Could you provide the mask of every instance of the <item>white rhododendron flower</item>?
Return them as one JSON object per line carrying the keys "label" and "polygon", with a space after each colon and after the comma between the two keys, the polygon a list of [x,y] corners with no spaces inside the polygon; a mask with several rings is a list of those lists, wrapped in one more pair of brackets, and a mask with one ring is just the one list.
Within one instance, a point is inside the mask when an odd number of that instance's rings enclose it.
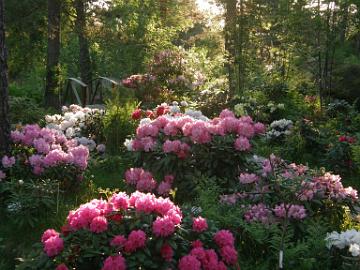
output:
{"label": "white rhododendron flower", "polygon": [[349,247],[348,251],[352,254],[351,255],[355,257],[360,256],[360,232],[354,229],[352,229],[339,233],[335,231],[327,234],[327,235],[325,239],[327,248],[330,249],[333,247],[335,247],[339,249],[344,249],[345,247]]}

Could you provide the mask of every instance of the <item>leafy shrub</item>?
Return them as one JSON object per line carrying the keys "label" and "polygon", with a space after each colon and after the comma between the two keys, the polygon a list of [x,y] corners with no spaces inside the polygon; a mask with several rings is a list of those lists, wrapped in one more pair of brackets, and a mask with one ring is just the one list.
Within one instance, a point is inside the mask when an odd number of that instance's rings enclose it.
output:
{"label": "leafy shrub", "polygon": [[0,171],[0,180],[22,179],[26,180],[34,178],[52,179],[61,181],[62,188],[71,188],[82,179],[82,174],[87,167],[88,163],[89,152],[87,148],[83,146],[78,146],[76,141],[67,139],[63,134],[53,129],[41,128],[37,125],[27,125],[17,130],[11,132],[12,143],[11,152],[12,156],[6,155],[2,157],[2,168]]}
{"label": "leafy shrub", "polygon": [[183,270],[191,269],[196,270],[205,269],[210,266],[216,269],[234,269],[237,265],[237,252],[234,247],[234,238],[231,232],[217,229],[208,221],[200,216],[189,215],[183,218],[182,210],[167,199],[157,198],[153,195],[136,192],[129,196],[124,193],[115,193],[107,200],[93,200],[86,204],[82,205],[76,210],[70,212],[60,234],[53,229],[49,229],[44,232],[42,239],[44,253],[30,263],[42,269],[68,269],[72,268],[81,269],[160,269],[177,268]]}
{"label": "leafy shrub", "polygon": [[127,101],[124,103],[120,103],[118,99],[113,100],[109,100],[106,105],[106,111],[103,120],[104,131],[104,135],[106,140],[107,152],[112,155],[120,153],[122,149],[125,139],[134,133],[135,125],[133,121],[131,121],[131,114],[135,109],[137,107],[137,103],[133,101]]}
{"label": "leafy shrub", "polygon": [[256,123],[249,117],[236,118],[232,111],[224,110],[219,117],[210,120],[197,111],[187,111],[183,114],[179,113],[170,114],[173,109],[162,108],[161,113],[168,111],[166,115],[155,115],[156,119],[145,118],[141,120],[136,132],[136,137],[131,141],[127,142],[128,148],[134,152],[136,159],[136,166],[155,172],[160,180],[169,174],[174,175],[174,186],[179,194],[178,198],[185,200],[192,196],[191,192],[197,184],[191,179],[197,171],[210,176],[217,176],[222,179],[224,188],[232,189],[239,169],[244,167],[252,146],[251,140],[257,135],[265,131],[264,124]]}
{"label": "leafy shrub", "polygon": [[164,50],[155,54],[148,67],[148,74],[139,74],[130,76],[122,81],[123,85],[126,87],[134,89],[136,97],[147,105],[152,105],[160,103],[164,100],[173,100],[182,99],[184,96],[191,97],[197,88],[204,83],[205,77],[197,70],[193,70],[187,63],[185,51],[180,50]]}
{"label": "leafy shrub", "polygon": [[[216,186],[216,181],[205,182],[199,187],[200,193],[199,204],[203,209],[206,216],[220,222],[223,227],[230,228],[237,233],[238,240],[243,242],[245,247],[252,246],[252,249],[241,249],[243,268],[250,269],[256,265],[256,269],[268,269],[279,263],[279,257],[283,257],[284,268],[299,269],[317,269],[317,264],[319,260],[329,267],[330,261],[325,246],[324,238],[328,230],[340,228],[343,220],[344,207],[348,206],[353,211],[357,201],[357,191],[351,188],[343,188],[340,177],[326,172],[311,170],[302,165],[288,164],[273,155],[269,160],[257,157],[249,163],[248,170],[242,172],[239,176],[238,186],[233,193],[224,195],[224,190]],[[214,203],[219,195],[221,203]],[[218,213],[223,213],[219,218]]]}
{"label": "leafy shrub", "polygon": [[3,192],[11,194],[5,199],[5,203],[7,206],[6,211],[9,218],[19,227],[27,226],[34,227],[36,223],[38,223],[40,219],[46,217],[52,209],[56,208],[56,194],[60,193],[58,182],[50,179],[44,180],[39,180],[35,181],[31,180],[23,181],[22,179],[18,180],[13,179],[13,180],[3,183]]}
{"label": "leafy shrub", "polygon": [[40,106],[34,99],[26,97],[18,97],[10,96],[9,100],[10,114],[10,119],[13,124],[19,124],[17,123],[26,124],[39,123],[43,118],[43,117],[48,111]]}

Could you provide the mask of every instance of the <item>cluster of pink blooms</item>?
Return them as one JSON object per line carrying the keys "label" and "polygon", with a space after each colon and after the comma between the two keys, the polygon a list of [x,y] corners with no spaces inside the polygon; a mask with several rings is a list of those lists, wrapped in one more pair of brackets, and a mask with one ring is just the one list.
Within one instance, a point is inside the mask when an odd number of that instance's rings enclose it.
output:
{"label": "cluster of pink blooms", "polygon": [[[340,175],[334,175],[328,172],[319,176],[317,172],[309,169],[307,166],[294,164],[287,164],[282,160],[273,155],[268,159],[262,159],[258,157],[253,158],[259,163],[260,167],[258,174],[252,173],[240,173],[239,180],[241,187],[248,187],[247,191],[224,195],[221,195],[220,202],[232,205],[240,200],[247,199],[258,199],[261,194],[271,192],[272,187],[268,180],[270,173],[273,172],[279,177],[286,181],[294,182],[294,191],[298,201],[310,201],[314,199],[321,200],[330,200],[340,202],[346,200],[354,202],[358,199],[357,191],[351,187],[343,188]],[[247,210],[244,215],[244,219],[249,222],[260,222],[265,224],[274,221],[278,218],[283,218],[286,216],[291,219],[298,220],[306,219],[307,213],[305,206],[300,204],[285,204],[280,201],[278,201],[273,209],[262,202],[248,206]]]}
{"label": "cluster of pink blooms", "polygon": [[140,86],[138,85],[141,85],[150,81],[154,81],[156,78],[155,76],[147,74],[134,74],[127,78],[122,80],[123,87],[124,86],[128,88],[136,88]]}
{"label": "cluster of pink blooms", "polygon": [[158,185],[151,172],[147,171],[142,168],[129,168],[125,173],[125,179],[126,183],[130,185],[135,186],[138,191],[147,192],[151,192],[157,189],[157,194],[164,196],[168,196],[171,190],[172,184],[174,180],[174,175],[166,175],[163,180]]}
{"label": "cluster of pink blooms", "polygon": [[[25,162],[31,165],[34,174],[39,175],[43,173],[46,168],[54,167],[59,165],[66,164],[74,165],[81,170],[85,170],[88,164],[89,152],[88,148],[78,144],[76,140],[70,139],[72,140],[67,139],[65,135],[57,130],[46,128],[41,128],[37,125],[25,125],[21,130],[11,131],[11,138],[15,145],[22,147],[31,147],[36,150]],[[9,166],[14,163],[13,157],[9,159],[5,156],[2,161],[4,166]]]}
{"label": "cluster of pink blooms", "polygon": [[42,242],[44,246],[44,250],[47,255],[47,256],[52,257],[57,255],[63,250],[64,246],[64,240],[61,238],[59,233],[52,229],[47,229],[43,234],[41,241]]}
{"label": "cluster of pink blooms", "polygon": [[275,208],[273,210],[276,217],[283,218],[286,216],[291,219],[301,220],[305,218],[306,216],[306,209],[301,205],[293,205],[295,204],[289,205],[290,204],[284,205],[282,202],[282,204],[275,206]]}
{"label": "cluster of pink blooms", "polygon": [[264,224],[269,222],[269,218],[271,214],[271,210],[264,204],[262,203],[258,203],[260,204],[252,205],[249,209],[244,215],[245,220],[248,222],[259,222],[264,223]]}
{"label": "cluster of pink blooms", "polygon": [[255,174],[251,173],[252,174],[246,173],[241,173],[239,177],[239,180],[241,184],[248,184],[257,182],[260,178]]}
{"label": "cluster of pink blooms", "polygon": [[[146,248],[147,242],[152,241],[158,238],[163,238],[164,242],[161,247],[160,255],[165,261],[169,262],[173,260],[175,252],[173,248],[165,239],[171,237],[180,225],[182,220],[182,212],[175,204],[168,199],[161,198],[149,193],[145,194],[137,191],[129,196],[122,192],[113,194],[107,201],[95,199],[87,203],[82,205],[76,210],[70,212],[67,218],[66,224],[62,230],[62,234],[66,236],[80,230],[84,230],[96,234],[104,233],[103,237],[111,235],[110,231],[117,226],[121,226],[122,220],[126,218],[127,222],[132,218],[137,219],[140,214],[150,215],[151,220],[147,230],[137,229],[132,229],[127,236],[122,234],[115,235],[110,238],[107,243],[117,255],[113,255],[108,257],[104,260],[102,270],[111,269],[126,269],[126,257],[139,250]],[[178,264],[179,270],[202,269],[215,269],[222,270],[237,263],[237,252],[234,246],[234,238],[230,231],[222,230],[213,235],[213,240],[218,248],[218,253],[213,249],[205,249],[202,242],[199,240],[194,241],[190,253],[179,260]],[[61,253],[65,247],[72,246],[65,241],[72,241],[71,238],[62,238],[59,233],[52,229],[48,229],[44,233],[41,240],[43,244],[44,250],[48,257],[53,258]],[[202,233],[208,230],[208,225],[206,219],[201,217],[194,217],[192,225],[193,232]],[[61,270],[67,270],[67,266],[64,263],[59,265],[56,269]]]}
{"label": "cluster of pink blooms", "polygon": [[109,256],[104,262],[104,264],[101,270],[125,270],[126,268],[126,263],[124,257],[120,256],[122,255],[117,255],[115,256]]}
{"label": "cluster of pink blooms", "polygon": [[254,123],[251,117],[247,116],[236,118],[232,111],[225,108],[218,117],[210,120],[206,119],[198,119],[186,114],[179,113],[172,115],[162,115],[153,120],[142,121],[136,131],[136,137],[131,143],[131,149],[135,151],[150,151],[155,150],[156,146],[160,147],[159,136],[161,134],[165,135],[165,141],[162,146],[162,150],[167,153],[174,153],[183,159],[189,151],[191,146],[181,140],[187,140],[194,144],[204,144],[209,143],[213,140],[214,136],[218,136],[235,135],[233,147],[239,151],[248,151],[252,148],[250,141],[254,136],[265,132],[265,126],[261,123]]}
{"label": "cluster of pink blooms", "polygon": [[190,151],[190,147],[187,143],[183,143],[179,140],[173,140],[175,141],[167,140],[166,140],[163,145],[163,149],[164,153],[174,153],[181,159],[186,158],[188,155]]}
{"label": "cluster of pink blooms", "polygon": [[300,199],[305,200],[312,200],[314,197],[322,199],[328,199],[332,200],[341,201],[345,199],[350,199],[355,202],[358,198],[358,194],[357,190],[356,190],[351,187],[344,188],[341,181],[341,177],[338,175],[334,175],[328,172],[323,175],[314,177],[309,181],[303,182],[302,185],[303,188],[299,194]]}
{"label": "cluster of pink blooms", "polygon": [[[15,165],[16,161],[15,157],[11,156],[12,157],[8,157],[7,155],[3,156],[1,160],[1,164],[5,171],[11,168]],[[7,175],[6,174],[3,170],[0,170],[0,182],[4,179],[5,179]]]}
{"label": "cluster of pink blooms", "polygon": [[193,231],[200,233],[206,231],[208,229],[208,225],[206,219],[202,217],[195,217],[197,218],[193,218],[193,223],[192,227]]}
{"label": "cluster of pink blooms", "polygon": [[205,249],[202,242],[198,240],[193,242],[192,249],[188,255],[184,256],[179,260],[178,267],[179,270],[198,270],[205,269],[224,270],[228,269],[227,265],[232,266],[237,264],[237,259],[238,255],[234,245],[234,238],[231,232],[226,230],[220,230],[214,235],[213,239],[217,246],[220,254],[220,259],[217,253],[214,249]]}
{"label": "cluster of pink blooms", "polygon": [[285,218],[286,215],[289,219],[301,220],[306,217],[306,210],[303,205],[287,204],[286,205],[283,203],[278,205],[273,209],[271,209],[264,204],[260,203],[255,205],[250,206],[248,210],[244,215],[245,220],[248,222],[259,222],[265,224],[267,224],[274,220],[274,217],[281,218]]}

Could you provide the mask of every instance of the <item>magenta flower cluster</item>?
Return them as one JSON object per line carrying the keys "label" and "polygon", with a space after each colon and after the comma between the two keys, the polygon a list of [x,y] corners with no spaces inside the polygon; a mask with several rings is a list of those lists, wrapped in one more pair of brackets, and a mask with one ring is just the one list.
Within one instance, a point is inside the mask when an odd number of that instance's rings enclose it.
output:
{"label": "magenta flower cluster", "polygon": [[205,249],[201,241],[196,241],[193,245],[193,247],[189,254],[184,256],[179,260],[178,267],[179,270],[195,270],[208,269],[225,270],[229,268],[226,266],[234,266],[237,262],[238,255],[234,245],[234,238],[231,232],[226,230],[221,230],[214,235],[213,240],[216,244],[219,250],[220,256],[218,256],[217,252],[213,249]]}

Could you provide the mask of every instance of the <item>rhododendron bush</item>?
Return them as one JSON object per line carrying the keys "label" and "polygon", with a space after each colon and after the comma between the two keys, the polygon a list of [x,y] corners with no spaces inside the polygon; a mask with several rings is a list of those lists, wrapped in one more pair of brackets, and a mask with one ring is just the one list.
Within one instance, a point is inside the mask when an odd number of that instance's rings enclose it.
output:
{"label": "rhododendron bush", "polygon": [[165,99],[177,98],[194,95],[199,89],[199,87],[205,83],[205,76],[199,71],[199,67],[193,68],[187,60],[185,51],[177,50],[166,50],[156,53],[154,56],[148,67],[148,74],[136,74],[127,78],[122,81],[123,85],[128,88],[134,89],[136,97],[144,103],[155,103]]}
{"label": "rhododendron bush", "polygon": [[[254,137],[265,132],[265,126],[261,123],[256,123],[248,116],[238,118],[229,110],[223,110],[217,118],[209,119],[197,111],[189,110],[182,112],[177,104],[170,106],[162,103],[153,113],[145,112],[148,117],[141,120],[136,132],[136,137],[132,140],[126,142],[126,146],[135,154],[137,159],[136,164],[158,174],[160,179],[169,174],[174,176],[174,186],[182,195],[187,194],[193,189],[196,182],[193,178],[197,171],[210,176],[216,176],[223,179],[223,188],[232,188],[236,181],[236,176],[241,170],[246,168],[246,161],[255,142]],[[141,118],[141,112],[134,112],[138,118]]]}
{"label": "rhododendron bush", "polygon": [[[344,187],[341,181],[341,177],[322,170],[313,170],[304,165],[290,164],[272,154],[268,159],[256,156],[249,160],[247,169],[240,172],[237,179],[238,183],[235,192],[222,195],[218,198],[222,204],[210,213],[218,213],[223,209],[221,218],[217,218],[223,225],[238,229],[244,242],[244,247],[257,244],[258,252],[267,256],[269,261],[273,264],[277,262],[288,266],[292,263],[298,264],[297,259],[293,254],[300,243],[306,243],[308,249],[312,244],[310,240],[314,235],[314,231],[318,230],[316,237],[320,237],[319,250],[319,256],[326,256],[325,246],[323,242],[327,229],[331,228],[336,230],[344,221],[345,209],[355,212],[355,207],[358,203],[358,195],[356,190],[351,187]],[[214,207],[214,198],[210,198],[208,204],[201,203],[205,213]],[[241,255],[248,256],[255,253],[241,248]],[[309,258],[315,255],[308,253]],[[274,248],[278,251],[274,255]],[[232,217],[227,219],[227,214]],[[317,229],[320,225],[322,230]],[[257,261],[254,256],[252,260]],[[295,269],[306,269],[300,267]],[[233,211],[236,215],[232,216]]]}
{"label": "rhododendron bush", "polygon": [[44,254],[39,259],[37,267],[44,269],[101,269],[105,270],[130,269],[172,269],[189,270],[212,269],[238,269],[237,254],[234,237],[230,231],[217,229],[203,217],[190,215],[185,218],[179,207],[169,200],[149,194],[135,192],[129,196],[125,193],[115,193],[107,200],[95,199],[70,212],[60,233],[51,228],[45,231],[41,239]]}
{"label": "rhododendron bush", "polygon": [[65,135],[57,130],[46,128],[42,128],[37,125],[27,125],[11,132],[12,146],[11,150],[12,156],[6,155],[2,157],[2,168],[0,171],[0,180],[4,180],[34,178],[48,178],[61,181],[64,185],[68,187],[82,179],[82,174],[88,165],[89,151],[87,147],[78,144],[77,140],[71,139],[67,139]]}
{"label": "rhododendron bush", "polygon": [[105,110],[95,108],[83,107],[73,104],[68,107],[64,106],[62,108],[62,114],[46,115],[45,117],[46,127],[52,129],[58,130],[58,131],[63,133],[68,139],[76,139],[79,144],[88,147],[89,151],[93,151],[96,150],[101,153],[105,151],[105,146],[101,143],[104,142],[103,125],[103,118],[105,114]]}

